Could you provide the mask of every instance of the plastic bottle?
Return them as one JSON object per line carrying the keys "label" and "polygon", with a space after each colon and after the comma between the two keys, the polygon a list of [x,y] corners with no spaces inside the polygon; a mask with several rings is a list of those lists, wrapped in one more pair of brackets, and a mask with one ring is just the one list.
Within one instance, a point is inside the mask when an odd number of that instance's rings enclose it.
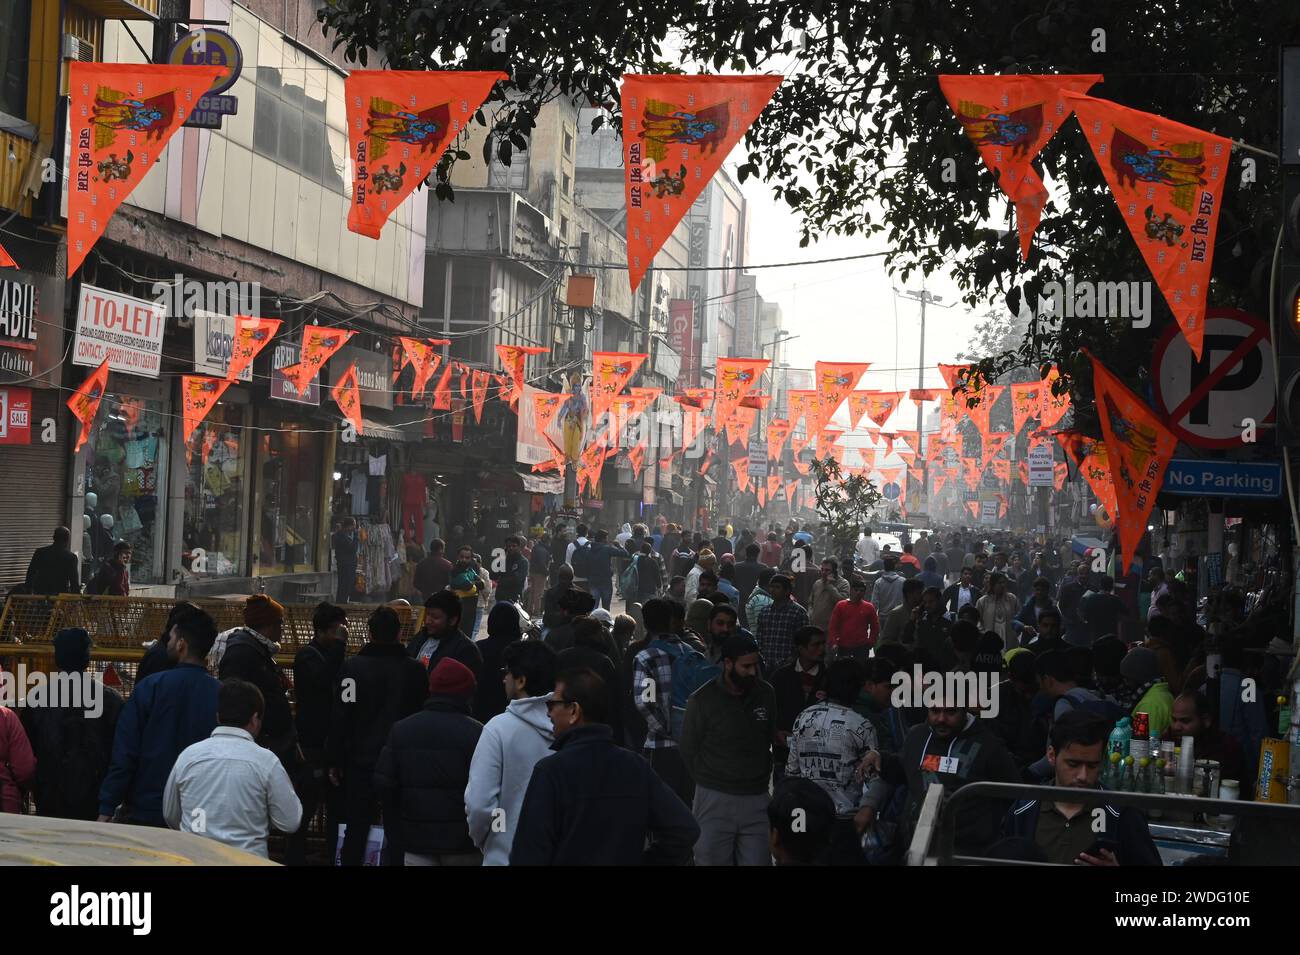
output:
{"label": "plastic bottle", "polygon": [[1113,753],[1118,752],[1122,758],[1129,756],[1129,746],[1132,734],[1130,717],[1123,717],[1116,724],[1109,737],[1108,750]]}
{"label": "plastic bottle", "polygon": [[1102,782],[1103,788],[1112,791],[1119,791],[1121,782],[1121,769],[1120,764],[1123,757],[1119,752],[1110,752],[1106,760]]}

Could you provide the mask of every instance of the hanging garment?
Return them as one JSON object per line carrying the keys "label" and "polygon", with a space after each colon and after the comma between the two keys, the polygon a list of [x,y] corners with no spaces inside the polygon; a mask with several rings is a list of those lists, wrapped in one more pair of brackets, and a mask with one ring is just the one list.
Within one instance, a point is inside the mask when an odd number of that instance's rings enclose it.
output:
{"label": "hanging garment", "polygon": [[369,469],[370,476],[384,476],[386,473],[387,454],[381,454],[377,456],[368,455]]}
{"label": "hanging garment", "polygon": [[349,485],[352,502],[352,514],[358,517],[368,515],[367,491],[368,477],[364,469],[358,468],[351,472]]}
{"label": "hanging garment", "polygon": [[427,485],[424,476],[409,472],[401,478],[401,506],[402,510],[401,535],[402,539],[409,532],[413,541],[418,542],[422,541],[424,534],[424,507],[427,490]]}

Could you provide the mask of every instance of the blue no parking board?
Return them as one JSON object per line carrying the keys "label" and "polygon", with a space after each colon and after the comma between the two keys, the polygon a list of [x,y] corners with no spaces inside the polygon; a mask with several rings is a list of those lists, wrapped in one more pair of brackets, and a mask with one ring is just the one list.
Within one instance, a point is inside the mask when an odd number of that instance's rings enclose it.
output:
{"label": "blue no parking board", "polygon": [[1162,490],[1167,493],[1201,496],[1247,498],[1274,498],[1280,496],[1283,485],[1282,467],[1280,462],[1249,462],[1185,459],[1173,458],[1167,469]]}

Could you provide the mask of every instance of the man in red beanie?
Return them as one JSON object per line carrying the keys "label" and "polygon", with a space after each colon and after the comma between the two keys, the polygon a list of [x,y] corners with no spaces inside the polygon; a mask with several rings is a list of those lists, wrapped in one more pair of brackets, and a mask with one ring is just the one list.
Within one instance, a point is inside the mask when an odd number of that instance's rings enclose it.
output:
{"label": "man in red beanie", "polygon": [[400,850],[406,866],[481,866],[483,857],[470,837],[464,799],[472,757],[483,728],[470,714],[477,681],[473,671],[457,660],[445,657],[436,664],[429,677],[429,696],[421,711],[394,724],[375,769],[374,783],[383,807],[385,831],[394,859]]}
{"label": "man in red beanie", "polygon": [[247,598],[243,613],[245,626],[221,633],[213,650],[218,677],[223,680],[232,678],[241,679],[254,684],[262,694],[265,706],[259,743],[277,755],[292,779],[301,762],[286,684],[275,661],[283,623],[284,609],[278,602],[263,594],[256,594]]}

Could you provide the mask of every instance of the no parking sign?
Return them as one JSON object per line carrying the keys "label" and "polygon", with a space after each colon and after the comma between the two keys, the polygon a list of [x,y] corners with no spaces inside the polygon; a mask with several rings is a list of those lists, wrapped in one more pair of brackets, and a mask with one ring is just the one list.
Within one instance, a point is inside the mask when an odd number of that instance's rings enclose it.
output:
{"label": "no parking sign", "polygon": [[1238,309],[1218,308],[1207,311],[1203,352],[1198,362],[1177,326],[1171,324],[1156,346],[1153,365],[1154,395],[1158,411],[1163,412],[1168,425],[1181,441],[1196,447],[1218,449],[1240,447],[1247,418],[1258,426],[1274,422],[1275,378],[1268,327],[1264,321]]}

